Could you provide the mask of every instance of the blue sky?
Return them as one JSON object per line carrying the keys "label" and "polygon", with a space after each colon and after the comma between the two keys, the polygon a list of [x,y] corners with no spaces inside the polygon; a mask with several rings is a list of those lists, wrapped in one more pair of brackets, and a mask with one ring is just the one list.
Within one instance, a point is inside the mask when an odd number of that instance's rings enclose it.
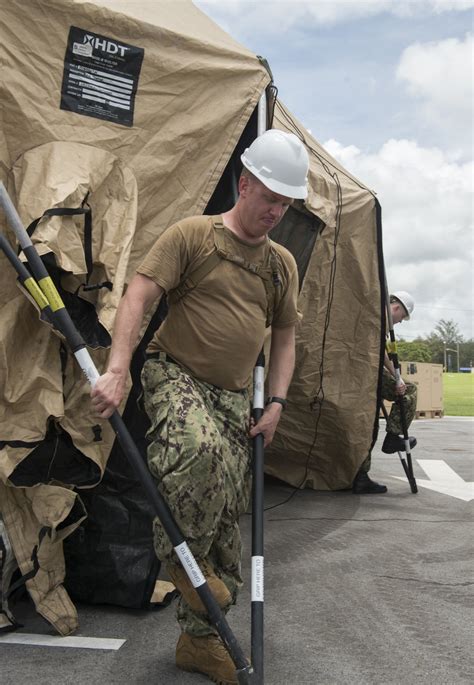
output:
{"label": "blue sky", "polygon": [[473,35],[474,0],[285,0],[193,0],[196,5],[243,45],[268,59],[282,100],[322,145],[352,173],[377,192],[383,210],[385,258],[390,289],[410,291],[416,300],[414,319],[399,326],[396,334],[407,339],[430,333],[440,318],[455,320],[466,339],[473,336],[473,202]]}

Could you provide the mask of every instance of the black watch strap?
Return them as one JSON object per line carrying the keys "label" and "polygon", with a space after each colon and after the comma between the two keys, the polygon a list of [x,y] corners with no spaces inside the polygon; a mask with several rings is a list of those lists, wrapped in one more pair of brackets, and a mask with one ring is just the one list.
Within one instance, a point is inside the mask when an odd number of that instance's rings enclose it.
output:
{"label": "black watch strap", "polygon": [[276,403],[280,404],[283,408],[283,410],[286,408],[287,404],[287,400],[283,398],[275,396],[272,396],[268,397],[265,404],[267,405],[272,403]]}

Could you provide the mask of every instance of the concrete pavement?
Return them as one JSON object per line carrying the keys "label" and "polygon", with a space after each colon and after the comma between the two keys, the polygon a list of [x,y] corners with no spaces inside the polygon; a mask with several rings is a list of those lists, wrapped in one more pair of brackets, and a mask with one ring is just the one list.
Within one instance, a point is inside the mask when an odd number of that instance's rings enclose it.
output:
{"label": "concrete pavement", "polygon": [[[412,685],[461,685],[471,683],[474,677],[472,616],[474,575],[472,522],[473,502],[458,497],[468,491],[459,481],[473,481],[474,419],[448,417],[414,422],[411,432],[419,440],[413,454],[419,493],[412,495],[397,456],[382,454],[383,426],[373,456],[372,477],[389,487],[387,495],[355,496],[350,492],[298,491],[288,502],[265,512],[265,684],[270,685]],[[119,650],[103,650],[9,644],[0,636],[0,683],[14,685],[31,682],[37,685],[123,685],[189,685],[209,682],[203,675],[182,673],[174,666],[174,648],[178,635],[173,606],[160,610],[132,611],[116,607],[78,606],[80,626],[78,636],[125,639]],[[246,550],[244,561],[245,587],[237,606],[229,614],[229,623],[245,651],[250,654],[250,516],[241,521]],[[22,600],[14,609],[24,628],[9,635],[20,639],[23,634],[55,635],[49,626],[36,614],[28,600]],[[269,478],[264,489],[267,508],[286,500],[293,488]],[[452,495],[420,486],[438,478],[453,482]]]}

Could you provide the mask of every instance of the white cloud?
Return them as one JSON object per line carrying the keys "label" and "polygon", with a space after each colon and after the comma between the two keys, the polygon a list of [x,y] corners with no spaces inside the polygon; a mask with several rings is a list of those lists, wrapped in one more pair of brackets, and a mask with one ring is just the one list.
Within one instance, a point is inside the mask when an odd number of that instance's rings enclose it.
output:
{"label": "white cloud", "polygon": [[466,16],[450,14],[474,8],[474,0],[259,0],[195,0],[196,4],[235,37],[268,55],[283,102],[322,139],[332,137],[349,142],[360,141],[358,147],[341,145],[334,140],[326,142],[327,149],[353,174],[377,192],[383,209],[385,255],[390,288],[412,291],[417,303],[414,318],[398,330],[408,338],[431,332],[440,318],[456,320],[465,336],[472,337],[473,282],[472,209],[472,41]]}
{"label": "white cloud", "polygon": [[433,10],[437,13],[441,13],[447,11],[457,10],[459,11],[466,10],[472,8],[474,3],[470,0],[431,0],[428,4],[432,6]]}
{"label": "white cloud", "polygon": [[311,25],[330,25],[355,19],[388,13],[400,17],[408,17],[432,14],[438,14],[451,11],[462,11],[474,7],[474,0],[296,0],[261,0],[257,3],[253,0],[193,0],[195,4],[203,11],[214,17],[227,30],[247,32],[246,30],[254,31],[257,25],[262,33],[272,34],[281,33],[283,26],[286,31],[294,26],[306,28]]}
{"label": "white cloud", "polygon": [[430,332],[440,318],[453,319],[458,323],[465,337],[472,337],[473,283],[472,279],[473,259],[473,209],[472,205],[473,163],[454,161],[444,152],[436,148],[422,148],[413,140],[389,140],[374,154],[365,154],[355,146],[344,147],[335,140],[329,140],[323,146],[352,173],[376,192],[382,207],[384,252],[389,288],[411,291],[418,305],[413,320],[403,325],[397,334],[409,337]]}
{"label": "white cloud", "polygon": [[422,103],[421,115],[430,123],[460,131],[467,138],[472,137],[473,91],[473,69],[474,43],[473,36],[469,34],[462,40],[452,38],[437,42],[417,43],[406,48],[402,54],[396,71],[397,79],[406,83],[409,94],[419,99]]}

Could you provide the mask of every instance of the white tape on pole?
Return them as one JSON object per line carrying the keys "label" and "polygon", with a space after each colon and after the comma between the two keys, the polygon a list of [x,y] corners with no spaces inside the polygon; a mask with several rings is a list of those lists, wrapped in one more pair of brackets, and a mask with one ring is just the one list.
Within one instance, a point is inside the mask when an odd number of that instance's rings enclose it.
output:
{"label": "white tape on pole", "polygon": [[175,547],[174,549],[194,587],[198,587],[204,584],[206,580],[199,567],[193,555],[186,542],[184,542],[180,545]]}
{"label": "white tape on pole", "polygon": [[15,234],[20,245],[24,249],[31,246],[32,242],[22,223],[18,213],[9,196],[4,185],[0,180],[0,203],[3,208],[8,221]]}
{"label": "white tape on pole", "polygon": [[264,368],[260,366],[256,366],[254,369],[254,384],[253,407],[255,409],[264,409]]}
{"label": "white tape on pole", "polygon": [[266,92],[264,91],[261,96],[258,103],[257,126],[257,134],[258,136],[264,133],[267,129],[267,105]]}
{"label": "white tape on pole", "polygon": [[73,353],[87,379],[93,388],[100,375],[90,355],[90,354],[86,348],[82,348]]}
{"label": "white tape on pole", "polygon": [[252,556],[252,577],[251,602],[264,602],[264,556]]}

